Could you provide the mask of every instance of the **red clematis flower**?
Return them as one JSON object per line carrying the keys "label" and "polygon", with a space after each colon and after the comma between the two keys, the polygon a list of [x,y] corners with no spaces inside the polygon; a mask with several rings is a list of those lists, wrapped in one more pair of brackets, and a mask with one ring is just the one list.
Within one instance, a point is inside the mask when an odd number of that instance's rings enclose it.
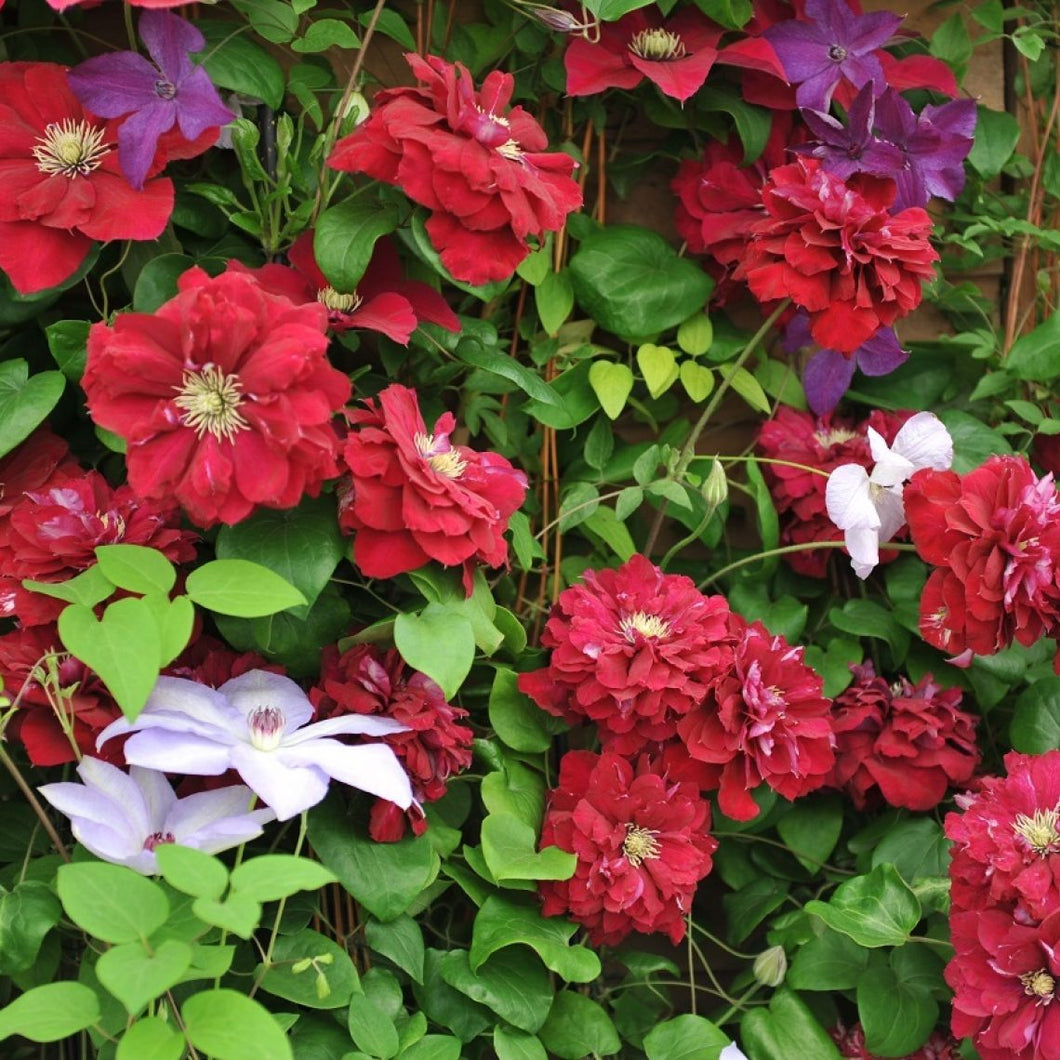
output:
{"label": "red clematis flower", "polygon": [[568,214],[581,206],[581,190],[570,176],[576,163],[568,154],[547,151],[545,130],[520,106],[507,110],[515,85],[512,75],[491,71],[477,92],[466,69],[434,56],[423,58],[410,53],[407,60],[424,87],[387,89],[377,94],[370,118],[335,146],[327,163],[335,169],[361,173],[400,187],[411,199],[432,211],[425,228],[444,265],[456,279],[477,285],[508,278],[531,250],[526,240],[561,228]]}
{"label": "red clematis flower", "polygon": [[71,277],[83,263],[94,241],[155,239],[163,232],[173,208],[175,190],[168,179],[149,179],[141,191],[134,190],[120,171],[116,148],[116,123],[104,123],[85,110],[69,88],[66,69],[54,63],[0,62],[0,181],[5,192],[0,197],[0,267],[21,295],[56,286]]}
{"label": "red clematis flower", "polygon": [[733,277],[746,282],[757,299],[766,303],[788,298],[809,312],[811,336],[820,347],[851,355],[882,327],[890,325],[916,308],[922,298],[922,281],[931,277],[938,254],[930,245],[931,219],[922,208],[912,207],[893,215],[887,211],[895,196],[894,183],[859,173],[846,182],[822,169],[817,159],[803,158],[773,170],[761,196],[767,216],[753,225],[747,250]]}
{"label": "red clematis flower", "polygon": [[348,416],[355,427],[347,440],[343,457],[352,477],[340,498],[340,526],[355,533],[353,559],[367,577],[386,578],[421,567],[433,559],[447,566],[464,565],[464,581],[470,595],[472,566],[478,561],[494,567],[507,563],[507,543],[503,537],[510,517],[522,504],[526,491],[526,476],[498,454],[478,452],[450,442],[456,419],[446,412],[429,434],[420,412],[416,392],[395,383]]}
{"label": "red clematis flower", "polygon": [[615,754],[570,751],[560,761],[559,786],[551,792],[541,833],[541,846],[554,845],[578,857],[574,875],[570,880],[538,883],[545,916],[567,915],[587,928],[593,945],[615,945],[633,931],[645,933],[664,932],[675,945],[685,934],[685,920],[698,882],[710,872],[717,843],[708,833],[711,809],[693,784],[672,781],[644,756],[636,765]]}
{"label": "red clematis flower", "polygon": [[291,268],[274,263],[252,270],[235,261],[229,263],[230,270],[250,273],[257,278],[265,290],[288,298],[296,304],[318,301],[328,310],[329,325],[336,333],[356,328],[376,331],[406,346],[420,319],[434,323],[452,332],[460,331],[460,321],[439,292],[425,283],[404,279],[396,250],[391,240],[383,239],[377,241],[365,273],[354,292],[339,292],[330,284],[317,264],[313,249],[313,231],[300,235],[287,253]]}
{"label": "red clematis flower", "polygon": [[337,476],[339,439],[330,421],[351,395],[349,378],[327,363],[326,309],[320,304],[295,305],[264,290],[254,277],[231,270],[213,279],[196,266],[180,278],[178,295],[151,314],[125,313],[112,326],[96,323],[90,331],[86,369],[82,381],[93,421],[125,439],[130,484],[142,498],[176,500],[197,525],[235,524],[261,505],[280,509],[293,507],[306,495],[315,496],[326,479]]}
{"label": "red clematis flower", "polygon": [[[13,507],[17,505],[26,491],[46,489],[51,480],[81,473],[80,465],[70,456],[68,443],[57,436],[47,427],[41,427],[0,460],[0,520],[9,515]],[[4,525],[0,521],[0,535]]]}

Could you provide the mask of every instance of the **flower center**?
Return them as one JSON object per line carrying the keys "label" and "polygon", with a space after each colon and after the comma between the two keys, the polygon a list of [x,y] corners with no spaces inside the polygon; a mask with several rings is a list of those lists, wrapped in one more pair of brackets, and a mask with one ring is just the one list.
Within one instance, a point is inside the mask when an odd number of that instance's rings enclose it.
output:
{"label": "flower center", "polygon": [[653,61],[669,61],[685,58],[686,49],[680,37],[676,34],[661,28],[655,28],[638,31],[629,42],[629,50],[642,59]]}
{"label": "flower center", "polygon": [[622,618],[620,625],[620,632],[628,641],[634,642],[636,632],[647,639],[662,639],[670,635],[670,625],[659,616],[642,611],[636,611]]}
{"label": "flower center", "polygon": [[231,441],[235,434],[250,426],[238,410],[243,400],[239,378],[235,375],[225,375],[217,366],[209,365],[199,371],[186,371],[174,404],[185,412],[181,422],[194,430],[200,439],[209,431],[218,441],[223,439]]}
{"label": "flower center", "polygon": [[623,842],[623,854],[633,867],[639,867],[643,860],[654,860],[659,858],[661,851],[660,846],[654,835],[658,834],[651,830],[627,823],[627,834]]}
{"label": "flower center", "polygon": [[1017,836],[1023,839],[1033,852],[1041,857],[1060,852],[1060,806],[1050,810],[1036,810],[1032,816],[1018,814],[1015,819],[1013,828]]}
{"label": "flower center", "polygon": [[416,434],[414,440],[417,448],[427,464],[440,475],[452,479],[457,479],[463,474],[467,466],[467,461],[461,458],[459,451],[451,447],[444,449],[439,448],[432,435]]}
{"label": "flower center", "polygon": [[155,95],[162,100],[168,101],[175,98],[177,91],[176,86],[171,82],[163,78],[155,81],[154,88]]}
{"label": "flower center", "polygon": [[175,838],[172,832],[155,832],[148,836],[144,839],[143,849],[147,851],[153,852],[158,845],[175,843]]}
{"label": "flower center", "polygon": [[846,48],[839,44],[833,44],[828,51],[829,58],[838,63],[842,62],[846,59],[848,52]]}
{"label": "flower center", "polygon": [[497,147],[496,149],[499,154],[508,159],[514,161],[519,161],[522,157],[523,153],[521,147],[515,139],[509,138],[508,140]]}
{"label": "flower center", "polygon": [[346,314],[354,312],[362,304],[363,300],[356,292],[350,293],[340,293],[333,287],[329,285],[317,290],[317,301],[324,305],[331,312]]}
{"label": "flower center", "polygon": [[38,170],[50,176],[61,175],[70,178],[87,175],[99,166],[104,155],[111,150],[111,146],[103,143],[105,129],[91,124],[86,120],[77,121],[68,118],[60,123],[51,123],[46,126],[44,136],[37,139],[37,146],[32,149],[32,154],[36,158]]}
{"label": "flower center", "polygon": [[283,735],[286,720],[284,714],[279,708],[271,707],[261,707],[252,711],[248,717],[248,725],[251,743],[256,749],[264,751],[274,751],[279,745]]}
{"label": "flower center", "polygon": [[1019,977],[1026,995],[1038,998],[1046,1002],[1052,1000],[1055,994],[1055,978],[1043,968],[1033,972],[1022,973]]}
{"label": "flower center", "polygon": [[826,447],[830,447],[843,444],[858,437],[856,432],[840,428],[834,428],[828,431],[820,431],[816,432],[816,437],[821,444]]}

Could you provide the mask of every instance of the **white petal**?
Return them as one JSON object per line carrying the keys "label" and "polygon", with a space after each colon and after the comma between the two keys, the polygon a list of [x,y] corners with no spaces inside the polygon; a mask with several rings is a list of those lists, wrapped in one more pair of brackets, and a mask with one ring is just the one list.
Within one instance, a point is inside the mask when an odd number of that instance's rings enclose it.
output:
{"label": "white petal", "polygon": [[826,504],[829,517],[838,528],[845,530],[852,527],[878,527],[879,518],[871,499],[869,477],[865,469],[858,464],[845,464],[834,469],[829,476],[826,487]]}
{"label": "white petal", "polygon": [[870,480],[872,484],[883,487],[892,487],[906,482],[916,469],[913,463],[897,452],[887,451],[877,462],[870,476]]}
{"label": "white petal", "polygon": [[282,741],[282,746],[286,747],[293,746],[306,741],[339,734],[354,734],[380,736],[406,731],[408,727],[392,719],[373,716],[351,714],[329,719],[306,726]]}
{"label": "white petal", "polygon": [[892,449],[907,459],[916,469],[931,468],[938,470],[946,470],[950,468],[953,458],[953,441],[945,426],[932,412],[920,412],[911,417],[898,432]]}
{"label": "white petal", "polygon": [[93,853],[105,860],[112,861],[133,855],[142,848],[146,833],[133,826],[117,804],[99,792],[71,781],[41,785],[37,790],[54,807],[70,819],[73,833],[79,842]]}
{"label": "white petal", "polygon": [[234,785],[230,787],[199,792],[179,800],[166,822],[166,830],[172,833],[178,843],[215,853],[260,835],[263,824],[274,819],[274,813],[269,809],[249,810],[255,799],[254,793],[245,785]]}
{"label": "white petal", "polygon": [[283,713],[285,720],[285,734],[300,728],[312,719],[314,713],[312,705],[304,691],[291,679],[282,675],[260,670],[252,670],[224,683],[218,691],[225,696],[233,708],[245,719],[252,711],[265,707],[277,708]]}
{"label": "white petal", "polygon": [[164,830],[164,824],[171,809],[178,799],[170,783],[162,772],[135,765],[130,765],[130,776],[140,790],[150,818],[150,826],[144,834],[152,834],[157,831]]}
{"label": "white petal", "polygon": [[877,531],[870,528],[850,528],[845,533],[845,543],[851,558],[851,565],[856,575],[864,580],[878,564],[879,560],[878,550],[879,540]]}
{"label": "white petal", "polygon": [[168,729],[176,731],[196,733],[218,740],[225,740],[224,733],[242,733],[245,739],[246,722],[232,710],[225,698],[217,691],[197,682],[181,678],[159,677],[143,710],[133,722],[120,718],[106,727],[97,738],[97,748],[113,737],[134,731],[149,729]]}
{"label": "white petal", "polygon": [[[86,756],[77,767],[77,772],[87,787],[105,797],[127,825],[130,834],[138,836],[141,844],[145,837],[155,830],[156,822],[144,793],[135,778],[108,762]],[[114,822],[104,822],[113,826]]]}
{"label": "white petal", "polygon": [[867,427],[867,439],[874,462],[878,462],[890,455],[891,449],[887,444],[883,437],[873,427]]}
{"label": "white petal", "polygon": [[282,747],[278,752],[289,762],[298,762],[315,765],[334,779],[395,803],[406,810],[412,803],[411,786],[407,775],[393,751],[384,744],[372,744],[349,746],[330,739],[322,739],[291,747]]}
{"label": "white petal", "polygon": [[219,775],[231,768],[234,746],[219,744],[194,734],[160,729],[151,729],[132,735],[124,747],[124,755],[128,763],[162,771],[199,775]]}
{"label": "white petal", "polygon": [[266,805],[274,811],[278,820],[288,820],[321,801],[326,795],[329,784],[329,777],[324,769],[311,762],[305,764],[285,761],[279,751],[261,751],[248,745],[237,748],[233,756],[233,765],[243,780]]}
{"label": "white petal", "polygon": [[718,1060],[749,1060],[746,1056],[735,1043],[731,1043],[723,1049],[719,1055]]}
{"label": "white petal", "polygon": [[878,530],[878,540],[880,544],[891,540],[905,522],[905,518],[902,486],[896,486],[890,489],[881,489],[875,495],[876,507],[880,517],[880,526]]}

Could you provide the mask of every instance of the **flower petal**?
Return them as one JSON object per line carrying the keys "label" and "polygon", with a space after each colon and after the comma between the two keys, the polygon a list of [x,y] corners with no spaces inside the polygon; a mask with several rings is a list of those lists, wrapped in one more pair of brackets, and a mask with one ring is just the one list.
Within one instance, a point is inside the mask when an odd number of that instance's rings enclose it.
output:
{"label": "flower petal", "polygon": [[951,468],[953,457],[953,440],[945,426],[932,412],[920,412],[910,418],[897,433],[892,449],[906,458],[916,469],[931,468],[941,471]]}
{"label": "flower petal", "polygon": [[372,744],[357,746],[348,746],[331,739],[322,739],[302,744],[297,747],[283,747],[277,753],[283,756],[284,762],[312,764],[333,778],[354,787],[395,803],[403,809],[407,809],[413,800],[410,782],[393,751],[385,744]]}
{"label": "flower petal", "polygon": [[875,529],[879,528],[879,516],[872,502],[868,472],[858,464],[845,464],[833,470],[826,485],[826,505],[829,517],[838,528],[845,530],[856,527]]}
{"label": "flower petal", "polygon": [[879,536],[877,530],[865,527],[854,527],[845,531],[845,542],[847,550],[851,557],[851,565],[856,575],[863,580],[875,569],[879,562]]}
{"label": "flower petal", "polygon": [[127,762],[156,770],[195,775],[221,775],[232,767],[234,747],[218,743],[210,738],[170,729],[158,728],[134,733],[126,743],[123,750]]}
{"label": "flower petal", "polygon": [[232,709],[245,719],[255,710],[270,707],[280,710],[285,718],[285,735],[299,729],[312,719],[314,712],[306,693],[291,679],[283,675],[260,670],[252,670],[224,683],[217,692],[225,697]]}
{"label": "flower petal", "polygon": [[288,754],[280,751],[267,752],[245,745],[233,749],[232,764],[244,781],[275,814],[279,821],[288,820],[323,800],[329,785],[327,770],[317,764],[311,754],[304,762],[292,761]]}

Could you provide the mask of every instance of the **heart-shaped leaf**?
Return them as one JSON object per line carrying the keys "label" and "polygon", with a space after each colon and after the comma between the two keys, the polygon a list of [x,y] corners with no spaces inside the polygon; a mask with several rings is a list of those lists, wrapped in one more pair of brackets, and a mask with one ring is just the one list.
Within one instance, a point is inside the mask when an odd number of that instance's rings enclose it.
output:
{"label": "heart-shaped leaf", "polygon": [[588,378],[591,386],[607,416],[614,421],[621,413],[634,384],[634,377],[632,371],[628,366],[608,361],[595,361],[590,368]]}
{"label": "heart-shaped leaf", "polygon": [[60,371],[47,371],[30,376],[27,362],[21,358],[0,364],[0,456],[4,455],[25,439],[44,419],[56,405],[65,387],[66,379]]}
{"label": "heart-shaped leaf", "polygon": [[683,386],[691,400],[698,403],[704,401],[714,389],[715,381],[712,371],[692,360],[686,360],[679,366],[680,378]]}
{"label": "heart-shaped leaf", "polygon": [[261,915],[261,905],[256,901],[243,895],[233,894],[223,901],[202,897],[196,898],[191,909],[197,917],[207,923],[231,932],[244,939],[249,939],[258,925]]}
{"label": "heart-shaped leaf", "polygon": [[636,359],[651,396],[657,398],[667,391],[678,378],[678,369],[673,352],[668,347],[647,343],[640,346],[637,351]]}
{"label": "heart-shaped leaf", "polygon": [[173,939],[166,939],[150,954],[141,943],[130,943],[112,947],[101,955],[96,965],[96,973],[102,985],[122,1003],[130,1014],[135,1016],[151,1001],[163,994],[178,982],[191,963],[192,949],[187,943]]}

